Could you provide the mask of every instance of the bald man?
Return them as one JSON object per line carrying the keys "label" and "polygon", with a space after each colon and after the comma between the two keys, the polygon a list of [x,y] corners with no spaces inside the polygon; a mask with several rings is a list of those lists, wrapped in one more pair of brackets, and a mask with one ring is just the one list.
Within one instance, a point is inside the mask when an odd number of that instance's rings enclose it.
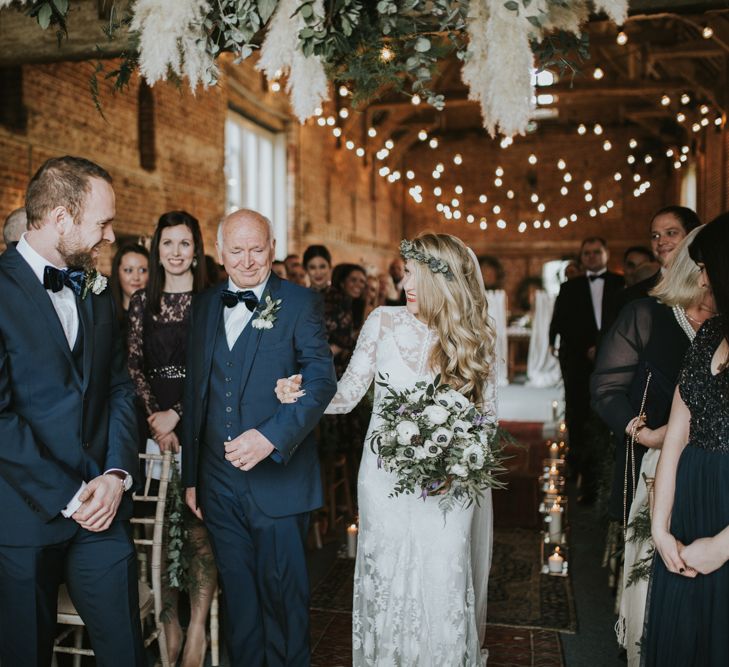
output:
{"label": "bald man", "polygon": [[[276,245],[270,220],[251,210],[239,210],[229,215],[219,226],[217,250],[230,280],[197,296],[192,307],[182,434],[183,476],[187,504],[207,525],[222,584],[227,627],[226,636],[231,664],[258,667],[306,666],[310,664],[308,611],[309,593],[305,548],[309,513],[323,504],[316,442],[312,432],[336,391],[336,380],[324,324],[321,301],[315,293],[279,278],[271,270]],[[299,373],[303,375],[308,393],[294,404],[281,405],[273,392],[277,379]]]}
{"label": "bald man", "polygon": [[16,244],[20,239],[22,235],[27,229],[27,215],[24,207],[20,207],[11,212],[6,219],[3,228],[3,239],[6,247]]}

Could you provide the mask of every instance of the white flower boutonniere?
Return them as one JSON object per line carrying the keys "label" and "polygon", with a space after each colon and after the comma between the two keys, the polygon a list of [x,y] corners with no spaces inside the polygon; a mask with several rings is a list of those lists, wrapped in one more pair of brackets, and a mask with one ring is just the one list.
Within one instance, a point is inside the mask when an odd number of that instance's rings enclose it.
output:
{"label": "white flower boutonniere", "polygon": [[257,329],[272,329],[277,318],[276,314],[280,309],[282,301],[281,299],[273,300],[270,295],[266,295],[264,300],[265,304],[262,308],[259,303],[259,312],[257,316],[252,322],[252,326]]}
{"label": "white flower boutonniere", "polygon": [[108,281],[107,277],[95,270],[86,271],[83,290],[81,296],[81,300],[85,299],[89,292],[91,292],[96,295],[99,295],[106,289]]}

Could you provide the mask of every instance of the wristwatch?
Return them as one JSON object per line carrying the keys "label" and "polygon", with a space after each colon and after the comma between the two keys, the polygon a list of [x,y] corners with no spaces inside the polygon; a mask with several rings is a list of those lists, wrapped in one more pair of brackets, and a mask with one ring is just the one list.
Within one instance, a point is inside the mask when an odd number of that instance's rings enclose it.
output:
{"label": "wristwatch", "polygon": [[133,483],[133,479],[131,475],[122,470],[116,469],[105,472],[108,475],[112,475],[116,477],[122,482],[123,490],[125,492],[129,491],[132,487]]}

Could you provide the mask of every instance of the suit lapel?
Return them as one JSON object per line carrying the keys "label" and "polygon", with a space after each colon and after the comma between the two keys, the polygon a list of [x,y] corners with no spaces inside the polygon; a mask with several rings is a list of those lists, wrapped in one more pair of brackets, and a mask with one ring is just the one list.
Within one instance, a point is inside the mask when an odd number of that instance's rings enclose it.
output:
{"label": "suit lapel", "polygon": [[212,365],[212,360],[218,328],[222,318],[223,305],[220,295],[223,290],[227,287],[227,283],[223,282],[210,294],[210,298],[207,305],[207,313],[203,313],[201,324],[204,326],[204,335],[200,343],[203,353],[202,378],[202,389],[201,396],[204,402],[207,396],[209,381]]}
{"label": "suit lapel", "polygon": [[17,283],[28,299],[36,305],[46,320],[51,337],[57,344],[71,366],[75,367],[70,347],[59,318],[47,292],[27,263],[14,247],[8,247],[3,258],[10,277]]}
{"label": "suit lapel", "polygon": [[246,326],[251,328],[243,358],[243,364],[241,372],[241,394],[244,392],[261,337],[265,330],[253,327],[253,322],[258,315],[262,306],[265,302],[267,295],[275,300],[281,284],[281,279],[271,272],[265,288],[264,288],[258,308],[253,312],[251,318]]}
{"label": "suit lapel", "polygon": [[586,304],[589,309],[590,319],[594,328],[597,330],[597,323],[595,318],[593,301],[592,298],[592,291],[590,285],[590,281],[588,276],[584,276],[584,295],[586,299]]}
{"label": "suit lapel", "polygon": [[83,333],[83,368],[82,393],[86,392],[90,379],[94,345],[94,318],[93,297],[89,293],[85,299],[76,298],[77,309],[79,316],[79,325]]}

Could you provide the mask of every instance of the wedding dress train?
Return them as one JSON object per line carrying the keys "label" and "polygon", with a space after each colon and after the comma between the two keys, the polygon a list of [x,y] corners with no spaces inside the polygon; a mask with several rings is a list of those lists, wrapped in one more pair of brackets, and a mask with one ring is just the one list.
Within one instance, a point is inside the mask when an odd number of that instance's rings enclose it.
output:
{"label": "wedding dress train", "polygon": [[[485,626],[486,592],[491,555],[492,511],[490,490],[486,492],[479,506],[458,506],[444,517],[435,498],[422,499],[414,495],[390,496],[396,477],[378,466],[378,461],[369,444],[369,436],[380,420],[378,413],[386,388],[376,384],[373,410],[358,478],[360,529],[355,570],[353,609],[353,663],[355,667],[470,667],[485,665],[487,653],[481,651]],[[381,375],[395,389],[411,388],[419,381],[431,382],[434,376],[428,369],[428,356],[436,335],[403,307],[382,307],[375,310],[364,325],[350,363],[338,386],[338,392],[326,412],[341,413],[352,409],[366,393],[373,379]],[[489,383],[484,413],[495,421],[495,381]]]}

